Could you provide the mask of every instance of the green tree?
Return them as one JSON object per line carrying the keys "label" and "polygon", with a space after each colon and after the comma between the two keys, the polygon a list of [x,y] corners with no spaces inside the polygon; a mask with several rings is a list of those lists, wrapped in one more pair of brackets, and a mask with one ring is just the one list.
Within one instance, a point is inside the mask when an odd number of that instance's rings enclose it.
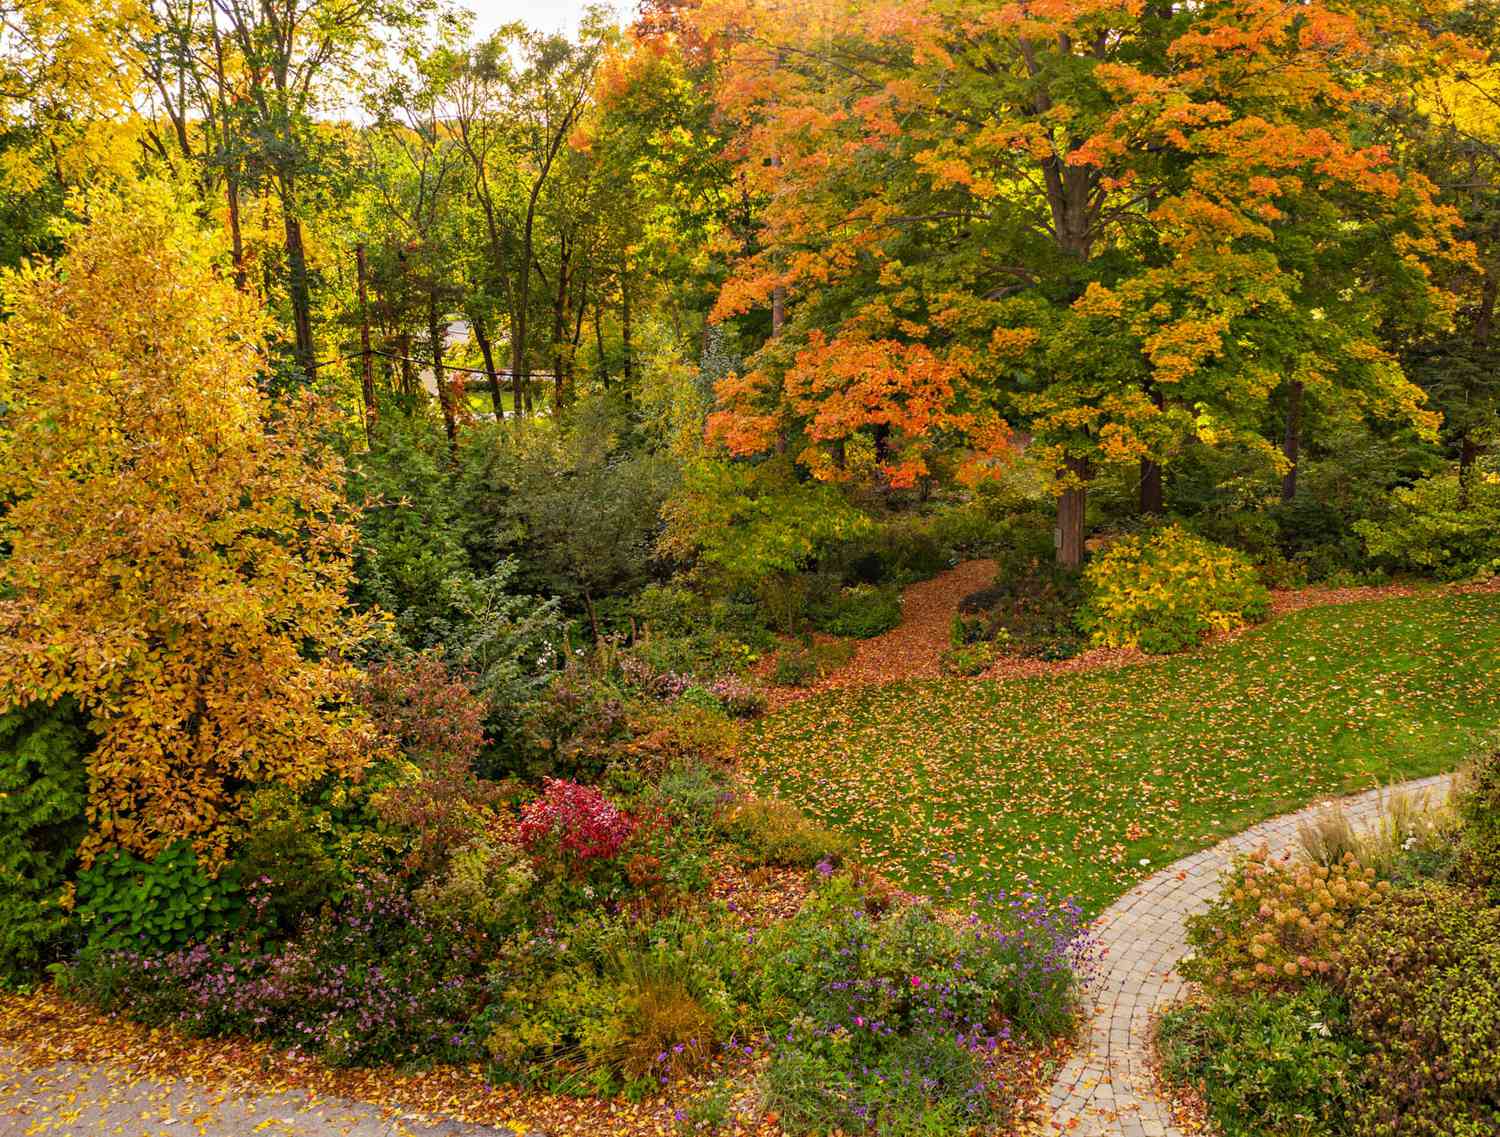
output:
{"label": "green tree", "polygon": [[79,845],[86,832],[88,730],[74,705],[67,701],[55,705],[37,704],[27,708],[0,713],[0,985],[27,979],[45,962],[70,923],[67,886],[76,863]]}

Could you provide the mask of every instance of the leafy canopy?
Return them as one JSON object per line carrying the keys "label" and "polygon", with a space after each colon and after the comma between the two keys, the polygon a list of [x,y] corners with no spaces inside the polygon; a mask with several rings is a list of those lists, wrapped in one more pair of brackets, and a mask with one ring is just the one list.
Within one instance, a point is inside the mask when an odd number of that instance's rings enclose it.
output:
{"label": "leafy canopy", "polygon": [[718,299],[716,316],[731,320],[786,294],[789,320],[744,373],[723,381],[709,433],[738,455],[788,447],[818,478],[837,481],[876,473],[899,487],[930,473],[934,448],[962,443],[972,450],[971,474],[994,469],[1010,443],[1005,421],[1027,429],[1033,453],[1085,480],[1093,464],[1167,458],[1188,439],[1268,445],[1258,435],[1269,396],[1288,377],[1384,418],[1435,425],[1378,335],[1382,323],[1443,323],[1447,306],[1429,277],[1435,265],[1462,258],[1454,210],[1438,203],[1434,185],[1370,139],[1363,110],[1406,81],[1405,61],[1446,51],[1408,3],[1238,0],[1188,5],[1102,0],[997,5],[948,0],[808,6],[772,0],[704,0],[693,18],[720,51],[719,107],[734,129],[740,177],[761,203],[759,232],[747,243]]}

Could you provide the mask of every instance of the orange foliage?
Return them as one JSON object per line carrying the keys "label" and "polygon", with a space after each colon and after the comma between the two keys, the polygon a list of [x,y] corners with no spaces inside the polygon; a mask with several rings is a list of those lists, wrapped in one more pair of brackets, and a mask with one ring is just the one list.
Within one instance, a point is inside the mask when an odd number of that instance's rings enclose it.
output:
{"label": "orange foliage", "polygon": [[717,100],[745,192],[757,198],[759,231],[741,246],[713,318],[735,318],[785,295],[792,342],[771,341],[744,382],[723,383],[710,434],[743,455],[784,445],[801,432],[801,458],[821,479],[852,476],[840,453],[861,435],[877,439],[879,472],[899,484],[927,473],[935,445],[972,448],[965,470],[985,469],[1002,414],[1021,415],[1039,453],[1084,460],[1164,459],[1194,431],[1202,441],[1257,438],[1273,379],[1303,369],[1330,377],[1326,393],[1366,410],[1394,407],[1426,429],[1419,395],[1373,339],[1388,304],[1412,321],[1442,322],[1447,301],[1431,283],[1434,266],[1465,259],[1456,213],[1437,204],[1435,187],[1351,126],[1360,109],[1404,90],[1410,71],[1473,54],[1427,31],[1419,6],[1400,0],[1232,0],[1164,18],[1144,0],[1040,0],[984,6],[941,0],[808,5],[787,0],[703,0],[680,16],[716,45]]}

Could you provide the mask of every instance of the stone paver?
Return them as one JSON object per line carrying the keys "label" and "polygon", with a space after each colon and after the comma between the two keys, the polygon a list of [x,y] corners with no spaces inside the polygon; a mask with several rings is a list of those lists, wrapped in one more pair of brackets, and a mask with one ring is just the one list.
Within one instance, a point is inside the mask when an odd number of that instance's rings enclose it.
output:
{"label": "stone paver", "polygon": [[[1081,1049],[1057,1077],[1050,1098],[1054,1131],[1077,1137],[1185,1137],[1173,1123],[1168,1105],[1154,1092],[1150,1038],[1153,1016],[1181,998],[1186,986],[1175,969],[1187,952],[1184,919],[1207,908],[1218,892],[1221,874],[1235,855],[1265,844],[1277,853],[1295,846],[1299,824],[1324,808],[1321,804],[1261,823],[1211,848],[1181,859],[1138,885],[1103,913],[1094,924],[1103,959],[1090,993],[1095,1008]],[[1414,781],[1390,791],[1374,791],[1343,801],[1345,811],[1355,825],[1367,826],[1379,816],[1382,800],[1392,792],[1424,793],[1435,802],[1446,796],[1452,780],[1448,775]]]}
{"label": "stone paver", "polygon": [[0,1047],[0,1137],[253,1137],[259,1133],[271,1137],[519,1137],[511,1130],[474,1126],[452,1121],[428,1122],[365,1103],[316,1096],[300,1090],[269,1094],[230,1085],[148,1076],[100,1063],[64,1062],[40,1069],[27,1067],[15,1053]]}

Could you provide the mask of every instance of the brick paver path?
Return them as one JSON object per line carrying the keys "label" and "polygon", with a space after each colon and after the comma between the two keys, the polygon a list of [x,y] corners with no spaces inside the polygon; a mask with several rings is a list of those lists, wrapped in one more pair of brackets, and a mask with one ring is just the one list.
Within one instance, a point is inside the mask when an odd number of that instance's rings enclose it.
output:
{"label": "brick paver path", "polygon": [[[1275,853],[1295,846],[1299,823],[1317,813],[1321,805],[1261,823],[1212,848],[1184,858],[1141,883],[1104,912],[1095,925],[1103,956],[1100,972],[1090,991],[1095,1008],[1084,1045],[1056,1079],[1050,1100],[1055,1131],[1077,1137],[1184,1137],[1173,1123],[1167,1105],[1154,1093],[1149,1032],[1153,1015],[1182,997],[1185,985],[1174,969],[1187,953],[1184,918],[1205,909],[1218,892],[1220,876],[1234,855],[1266,844]],[[1377,790],[1343,801],[1345,811],[1355,825],[1367,825],[1379,816],[1382,798],[1392,792]],[[1446,795],[1452,778],[1441,776],[1413,781],[1394,790],[1427,795],[1435,802]]]}

